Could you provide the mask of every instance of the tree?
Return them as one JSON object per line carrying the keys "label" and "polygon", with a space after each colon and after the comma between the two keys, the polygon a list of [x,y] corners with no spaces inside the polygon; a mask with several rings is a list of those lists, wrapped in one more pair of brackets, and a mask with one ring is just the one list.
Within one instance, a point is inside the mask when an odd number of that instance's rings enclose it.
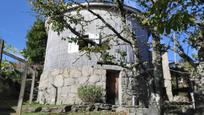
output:
{"label": "tree", "polygon": [[31,29],[27,32],[27,37],[26,35],[27,40],[26,43],[26,48],[24,49],[24,53],[25,57],[27,57],[31,63],[38,64],[42,65],[44,62],[46,47],[47,39],[47,35],[45,27],[44,21],[40,19],[37,19],[34,23]]}
{"label": "tree", "polygon": [[[168,51],[166,50],[172,49],[183,59],[188,63],[196,70],[197,66],[194,62],[194,60],[191,56],[186,53],[184,47],[181,45],[184,44],[193,46],[189,44],[190,40],[188,35],[184,40],[183,38],[183,43],[181,43],[182,39],[177,38],[173,40],[172,32],[174,32],[178,34],[176,35],[181,35],[181,33],[187,33],[194,36],[193,34],[195,31],[192,32],[192,28],[198,28],[198,26],[200,22],[199,20],[203,18],[201,14],[203,14],[204,9],[202,5],[204,3],[198,0],[192,1],[188,1],[166,0],[144,0],[142,1],[138,0],[134,0],[143,8],[141,15],[136,15],[136,19],[137,17],[143,25],[146,25],[153,37],[152,38],[153,55],[154,75],[155,79],[154,80],[155,82],[160,83],[159,81],[161,80],[158,74],[160,70],[159,67],[159,63],[155,63],[155,62],[159,62],[161,58],[160,59],[161,51],[163,50]],[[167,44],[162,44],[161,45],[160,40],[168,39],[166,38],[170,38],[171,41],[174,42],[177,48],[175,49],[170,46]],[[160,85],[156,88],[159,89],[162,85]],[[197,38],[196,41],[198,40]],[[162,90],[157,90],[160,91]]]}
{"label": "tree", "polygon": [[[142,19],[143,19],[143,24],[146,25],[152,29],[150,30],[152,33],[156,32],[163,35],[164,36],[168,36],[174,43],[174,41],[171,35],[170,36],[171,32],[175,32],[178,34],[185,33],[189,35],[183,39],[183,43],[189,45],[194,48],[198,50],[198,47],[201,47],[202,42],[199,42],[204,38],[200,37],[202,31],[203,16],[204,8],[203,6],[204,2],[200,1],[201,0],[186,1],[182,1],[170,0],[166,1],[162,0],[149,0],[139,1],[135,0],[140,4],[141,7],[145,8],[145,12]],[[180,41],[182,41],[181,39],[177,38],[176,37],[175,42],[177,49],[174,51],[176,52],[187,62],[193,67],[196,68],[196,64],[194,62],[195,59],[187,54],[186,53],[183,48]],[[167,46],[170,49],[174,49],[169,46]]]}
{"label": "tree", "polygon": [[[202,49],[202,45],[199,45],[200,49],[197,48],[192,45],[198,43],[203,44],[203,40],[199,40],[199,37],[195,36],[195,33],[199,33],[196,31],[202,31],[201,27],[200,29],[200,24],[202,23],[203,17],[203,10],[204,12],[203,2],[198,0],[190,1],[165,0],[148,0],[140,1],[138,0],[137,3],[142,7],[145,9],[142,14],[142,16],[136,16],[143,24],[147,26],[152,34],[153,38],[152,39],[153,54],[154,74],[155,72],[154,77],[159,78],[159,75],[157,75],[159,71],[156,70],[158,64],[154,64],[154,59],[158,60],[159,62],[160,58],[160,55],[154,55],[156,50],[157,51],[161,53],[162,50],[166,50],[172,49],[177,53],[178,53],[180,57],[192,67],[192,70],[189,70],[195,72],[197,68],[197,65],[194,58],[187,54],[182,44],[188,45],[198,50]],[[172,48],[167,44],[160,44],[159,42],[160,40],[164,40],[165,37],[165,39],[169,38],[175,44],[177,48]],[[174,39],[172,34],[170,33],[173,32],[177,34],[178,36],[184,33],[189,35],[183,39],[178,38]],[[158,46],[160,45],[159,49],[154,50],[154,46]],[[192,40],[188,37],[193,36],[194,40],[193,43]],[[158,83],[159,83],[159,79],[158,82],[156,81]],[[194,30],[191,29],[193,28]],[[161,36],[166,36],[164,37]],[[154,81],[156,80],[155,78]],[[160,87],[162,86],[161,84]]]}

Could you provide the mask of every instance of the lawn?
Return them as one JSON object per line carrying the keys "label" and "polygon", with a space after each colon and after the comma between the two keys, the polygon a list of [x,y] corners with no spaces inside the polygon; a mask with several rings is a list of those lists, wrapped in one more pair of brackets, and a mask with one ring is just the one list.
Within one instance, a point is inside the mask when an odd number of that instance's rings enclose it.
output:
{"label": "lawn", "polygon": [[128,115],[124,113],[109,112],[73,112],[71,113],[63,113],[65,114],[61,113],[63,114],[48,113],[24,113],[21,115]]}
{"label": "lawn", "polygon": [[[97,112],[76,112],[62,113],[58,114],[60,113],[29,113],[23,112],[22,115],[126,115],[125,113],[113,112],[108,112],[101,111]],[[6,115],[10,114],[11,115],[15,115],[15,113],[14,109],[16,109],[17,101],[15,100],[0,100],[0,115]],[[59,107],[59,106],[53,105],[43,105],[36,103],[28,104],[28,102],[25,102],[23,106],[23,108],[30,107]],[[5,111],[1,111],[1,109],[3,109],[6,108],[6,110]],[[61,106],[65,106],[63,105],[59,105]]]}

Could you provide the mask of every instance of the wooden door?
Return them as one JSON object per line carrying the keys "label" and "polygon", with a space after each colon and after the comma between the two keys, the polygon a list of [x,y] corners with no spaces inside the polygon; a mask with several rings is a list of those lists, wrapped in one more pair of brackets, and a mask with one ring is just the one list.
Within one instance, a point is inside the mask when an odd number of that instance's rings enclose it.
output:
{"label": "wooden door", "polygon": [[106,82],[106,102],[110,104],[116,104],[118,101],[118,93],[119,81],[118,83],[119,79],[118,81],[119,77],[119,71],[114,71],[108,70],[106,76],[107,77]]}

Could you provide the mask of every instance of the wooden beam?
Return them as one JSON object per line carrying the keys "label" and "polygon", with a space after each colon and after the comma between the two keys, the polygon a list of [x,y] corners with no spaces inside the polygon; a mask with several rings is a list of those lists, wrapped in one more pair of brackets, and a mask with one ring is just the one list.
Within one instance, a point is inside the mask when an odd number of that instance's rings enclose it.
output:
{"label": "wooden beam", "polygon": [[21,115],[23,101],[26,84],[26,81],[27,77],[28,67],[27,63],[25,63],[24,72],[22,77],[21,86],[19,97],[18,102],[16,113],[17,115]]}
{"label": "wooden beam", "polygon": [[21,79],[21,87],[19,96],[17,108],[16,113],[17,115],[21,115],[23,100],[25,91],[26,83],[28,69],[28,65],[26,60],[19,57],[15,55],[3,50],[4,44],[4,42],[1,38],[0,40],[0,63],[1,65],[2,55],[3,54],[4,54],[18,61],[25,63],[24,71]]}
{"label": "wooden beam", "polygon": [[0,69],[1,67],[2,57],[4,45],[4,40],[0,39]]}
{"label": "wooden beam", "polygon": [[24,63],[28,62],[26,60],[19,57],[15,55],[3,50],[3,54],[4,54],[19,61]]}
{"label": "wooden beam", "polygon": [[[33,98],[33,94],[35,82],[36,73],[35,70],[31,70],[32,72],[32,82],[30,92],[29,102],[31,105]],[[32,69],[32,68],[31,67],[31,69]]]}

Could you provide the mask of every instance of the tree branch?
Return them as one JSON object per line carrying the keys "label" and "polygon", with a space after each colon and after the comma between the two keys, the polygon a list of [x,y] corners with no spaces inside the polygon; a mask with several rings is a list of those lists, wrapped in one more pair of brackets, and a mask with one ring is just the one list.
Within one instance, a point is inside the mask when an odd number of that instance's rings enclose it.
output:
{"label": "tree branch", "polygon": [[196,64],[195,64],[193,59],[185,53],[185,52],[179,41],[176,39],[172,38],[170,39],[175,41],[175,45],[176,45],[178,49],[177,50],[175,49],[171,49],[174,51],[178,53],[179,55],[180,56],[186,61],[193,67],[195,68],[196,66]]}
{"label": "tree branch", "polygon": [[83,8],[87,8],[88,11],[95,16],[105,24],[105,26],[107,26],[112,32],[116,34],[116,36],[125,42],[130,43],[128,44],[133,44],[128,40],[126,39],[122,36],[121,35],[118,31],[117,33],[117,30],[111,25],[107,22],[106,21],[102,16],[96,13],[89,8],[89,3],[87,0],[87,5],[83,5],[72,0],[73,2]]}

